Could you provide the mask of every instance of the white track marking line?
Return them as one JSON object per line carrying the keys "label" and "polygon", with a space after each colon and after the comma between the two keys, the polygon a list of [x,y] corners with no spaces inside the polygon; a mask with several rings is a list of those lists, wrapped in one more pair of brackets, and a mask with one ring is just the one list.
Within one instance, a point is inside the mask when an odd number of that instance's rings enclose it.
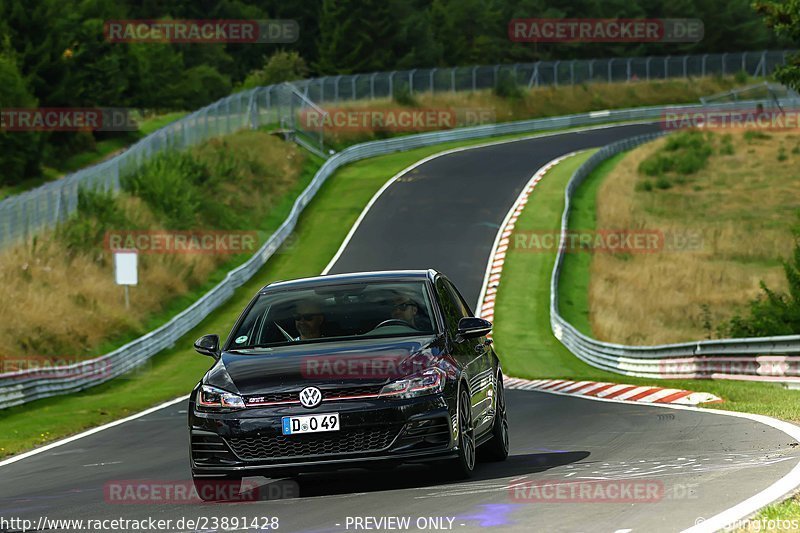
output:
{"label": "white track marking line", "polygon": [[165,408],[178,403],[188,400],[189,395],[185,395],[145,410],[135,414],[91,429],[64,439],[59,440],[41,447],[9,458],[0,462],[0,467],[17,462],[28,457],[39,454],[80,439],[100,432],[136,419],[138,419]]}
{"label": "white track marking line", "polygon": [[[458,147],[433,154],[418,161],[402,170],[392,177],[376,192],[362,211],[350,230],[334,256],[324,269],[321,274],[326,276],[341,256],[352,238],[369,211],[384,192],[401,177],[416,168],[430,161],[440,157],[464,151],[499,145],[525,141],[537,138],[543,138],[560,135],[631,125],[652,124],[654,121],[635,121],[623,123],[601,125],[556,132],[534,134],[524,137],[487,142],[475,145]],[[490,264],[494,262],[500,235],[499,234],[491,249]],[[514,210],[518,206],[519,198],[501,224],[501,228],[505,227]],[[486,279],[480,294],[482,302],[488,280]],[[531,179],[523,189],[523,194],[533,182]],[[561,157],[567,157],[573,153]]]}

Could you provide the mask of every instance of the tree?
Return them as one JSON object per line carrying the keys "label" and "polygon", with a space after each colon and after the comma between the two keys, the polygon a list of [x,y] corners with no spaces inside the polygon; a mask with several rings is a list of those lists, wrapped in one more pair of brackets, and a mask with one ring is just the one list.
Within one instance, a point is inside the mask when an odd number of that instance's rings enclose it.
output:
{"label": "tree", "polygon": [[[773,0],[760,0],[754,4],[755,9],[764,17],[767,24],[779,36],[790,39],[794,43],[800,43],[800,0],[777,1]],[[800,90],[800,53],[796,53],[790,57],[787,65],[778,68],[775,73],[776,80],[796,90]]]}
{"label": "tree", "polygon": [[[41,134],[29,132],[0,131],[0,166],[3,170],[0,176],[0,185],[14,185],[29,177],[40,175],[39,163],[42,152]],[[0,109],[28,108],[36,106],[36,100],[29,92],[15,61],[8,52],[1,52],[0,57]]]}

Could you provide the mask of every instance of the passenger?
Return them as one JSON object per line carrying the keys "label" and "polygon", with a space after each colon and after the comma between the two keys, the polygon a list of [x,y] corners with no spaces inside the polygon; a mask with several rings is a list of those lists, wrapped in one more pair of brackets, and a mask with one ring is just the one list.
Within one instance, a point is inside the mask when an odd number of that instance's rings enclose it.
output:
{"label": "passenger", "polygon": [[322,306],[318,301],[312,300],[306,300],[298,303],[295,307],[293,317],[297,331],[300,333],[299,340],[317,339],[322,337],[322,327],[325,321],[325,316],[322,310]]}

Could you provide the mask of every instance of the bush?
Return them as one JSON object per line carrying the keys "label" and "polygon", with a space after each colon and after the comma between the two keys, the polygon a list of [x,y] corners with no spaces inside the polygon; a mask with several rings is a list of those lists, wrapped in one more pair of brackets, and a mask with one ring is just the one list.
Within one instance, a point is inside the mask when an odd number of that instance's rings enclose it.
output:
{"label": "bush", "polygon": [[93,189],[79,188],[78,193],[78,203],[77,210],[65,223],[57,228],[57,237],[66,244],[68,250],[73,253],[85,252],[102,247],[106,231],[110,229],[130,229],[130,224],[112,192],[99,189]]}
{"label": "bush", "polygon": [[517,83],[516,78],[512,72],[505,70],[501,70],[494,87],[494,94],[499,97],[504,98],[510,98],[514,99],[523,97],[524,93]]}
{"label": "bush", "polygon": [[762,280],[760,284],[763,292],[762,296],[750,302],[749,307],[749,315],[744,317],[737,315],[726,324],[719,328],[720,336],[741,337],[747,337],[791,335],[800,333],[800,230],[795,229],[794,246],[792,260],[783,262],[784,271],[789,287],[788,293],[778,293],[769,289]]}
{"label": "bush", "polygon": [[188,229],[195,226],[204,197],[197,186],[208,181],[210,177],[207,168],[196,160],[191,154],[183,152],[175,152],[164,154],[160,154],[143,165],[138,171],[122,180],[123,190],[142,199],[171,229],[178,230]]}
{"label": "bush", "polygon": [[242,84],[242,88],[246,89],[300,79],[307,77],[309,69],[304,59],[295,51],[278,51],[267,59],[264,66],[260,69],[253,70],[247,76]]}
{"label": "bush", "polygon": [[751,142],[757,140],[766,140],[771,138],[771,136],[759,130],[747,130],[743,136],[746,141]]}
{"label": "bush", "polygon": [[749,76],[747,72],[743,70],[739,70],[734,76],[734,81],[738,84],[744,84],[749,80]]}
{"label": "bush", "polygon": [[780,163],[788,159],[785,148],[781,146],[778,152],[777,159]]}
{"label": "bush", "polygon": [[[687,131],[670,136],[662,149],[652,154],[640,163],[638,170],[641,174],[653,177],[662,177],[666,174],[671,173],[680,175],[676,182],[681,183],[685,182],[684,176],[693,174],[704,168],[713,150],[709,141],[713,138],[712,134],[704,134],[698,131]],[[655,185],[660,188],[669,188],[664,185],[672,182],[660,180]]]}
{"label": "bush", "polygon": [[418,106],[418,102],[411,93],[408,84],[404,83],[400,83],[394,90],[393,99],[398,105],[405,106],[414,107]]}

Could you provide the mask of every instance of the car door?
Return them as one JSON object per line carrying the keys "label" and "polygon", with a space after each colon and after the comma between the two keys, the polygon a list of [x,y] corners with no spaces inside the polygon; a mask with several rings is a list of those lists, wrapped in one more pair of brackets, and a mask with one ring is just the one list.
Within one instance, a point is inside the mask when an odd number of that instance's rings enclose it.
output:
{"label": "car door", "polygon": [[[473,398],[475,403],[474,418],[477,432],[481,432],[484,425],[492,422],[493,417],[492,408],[495,376],[493,374],[493,367],[490,352],[484,336],[465,340],[460,343],[468,346],[468,350],[474,357],[472,364],[474,371],[470,387],[473,392]],[[474,316],[469,306],[454,284],[446,279],[446,284],[458,305],[461,316]]]}
{"label": "car door", "polygon": [[447,334],[450,340],[451,354],[465,371],[471,394],[472,416],[476,424],[481,422],[482,398],[482,392],[475,380],[480,378],[482,361],[481,354],[475,348],[475,344],[472,339],[456,342],[458,321],[469,312],[452,289],[448,280],[441,276],[435,280],[435,288],[445,323]]}

